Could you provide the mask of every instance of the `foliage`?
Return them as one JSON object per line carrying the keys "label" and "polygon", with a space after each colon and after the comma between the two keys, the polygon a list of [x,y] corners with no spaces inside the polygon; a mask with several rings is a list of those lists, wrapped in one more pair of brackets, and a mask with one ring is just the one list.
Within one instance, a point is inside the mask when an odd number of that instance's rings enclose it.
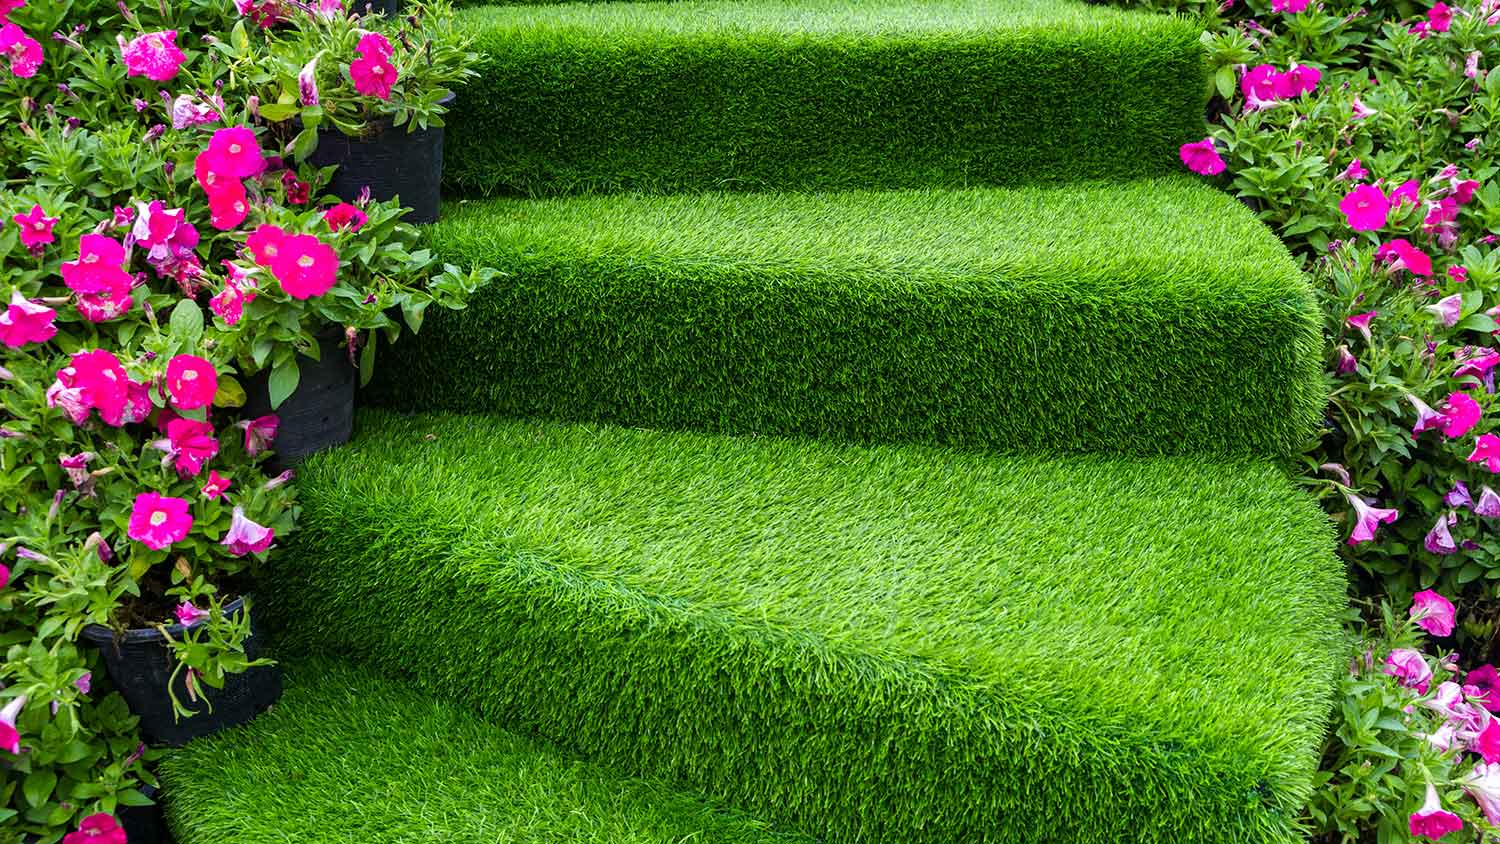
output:
{"label": "foliage", "polygon": [[[147,802],[136,786],[152,780],[129,713],[79,636],[89,624],[161,628],[194,696],[253,664],[244,653],[249,614],[224,612],[228,600],[249,588],[274,544],[292,532],[298,512],[290,476],[266,471],[280,420],[243,409],[264,402],[276,408],[297,388],[303,364],[329,338],[368,377],[374,365],[373,331],[391,339],[419,327],[429,306],[456,307],[491,274],[438,265],[395,204],[321,196],[330,173],[298,162],[308,152],[315,112],[275,113],[287,90],[276,61],[317,45],[323,52],[326,121],[348,132],[385,117],[418,125],[437,123],[446,80],[462,78],[468,55],[443,3],[415,4],[408,18],[347,17],[334,1],[311,5],[264,0],[188,0],[133,5],[90,0],[62,4],[5,2],[0,54],[0,268],[6,280],[0,328],[0,555],[0,643],[4,644],[0,720],[0,832],[53,842],[92,834],[80,824],[106,824],[119,806]],[[389,88],[369,86],[390,65],[399,76]],[[173,698],[183,718],[195,708]]]}

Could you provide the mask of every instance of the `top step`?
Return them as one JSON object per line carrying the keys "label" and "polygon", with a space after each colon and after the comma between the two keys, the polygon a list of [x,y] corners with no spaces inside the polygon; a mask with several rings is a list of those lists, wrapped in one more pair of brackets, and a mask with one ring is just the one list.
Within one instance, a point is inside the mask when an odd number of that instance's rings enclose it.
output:
{"label": "top step", "polygon": [[1092,6],[1069,0],[682,0],[662,2],[477,7],[462,12],[463,25],[476,36],[480,76],[461,91],[449,122],[447,178],[451,188],[488,194],[539,196],[590,192],[943,187],[1148,176],[1177,169],[1176,148],[1201,132],[1206,89],[1198,26],[1183,18]]}

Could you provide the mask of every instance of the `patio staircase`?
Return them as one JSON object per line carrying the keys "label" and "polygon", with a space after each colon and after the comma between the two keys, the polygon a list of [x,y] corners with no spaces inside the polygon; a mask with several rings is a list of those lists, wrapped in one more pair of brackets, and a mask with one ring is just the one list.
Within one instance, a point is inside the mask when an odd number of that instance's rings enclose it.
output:
{"label": "patio staircase", "polygon": [[1195,26],[1179,19],[1056,0],[684,0],[471,8],[463,13],[485,58],[448,126],[450,200],[429,244],[453,263],[483,262],[505,272],[463,312],[430,314],[419,336],[384,350],[352,443],[303,464],[301,531],[274,559],[263,600],[292,654],[285,700],[255,723],[177,750],[163,765],[168,814],[180,844],[500,842],[1060,842],[1292,842],[1316,767],[1339,660],[1345,585],[1327,519],[1286,473],[1322,413],[1319,318],[1309,287],[1277,239],[1235,201],[1177,174],[1176,146],[1200,131],[1205,84]]}

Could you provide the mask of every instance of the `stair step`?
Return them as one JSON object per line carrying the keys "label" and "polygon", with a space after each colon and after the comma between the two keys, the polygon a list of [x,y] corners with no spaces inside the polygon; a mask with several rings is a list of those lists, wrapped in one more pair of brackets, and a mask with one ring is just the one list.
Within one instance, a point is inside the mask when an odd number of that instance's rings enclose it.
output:
{"label": "stair step", "polygon": [[740,844],[811,844],[804,838],[771,832],[764,824],[730,812],[706,800],[570,759],[547,747],[489,725],[467,709],[351,665],[325,659],[308,659],[289,668],[286,696],[276,708],[243,728],[197,741],[173,753],[160,766],[171,799],[166,808],[179,844],[495,844],[499,842],[544,842],[548,844],[677,844],[694,841]]}
{"label": "stair step", "polygon": [[955,186],[1082,178],[1114,178],[1171,172],[1179,143],[1201,136],[1207,85],[1198,25],[1186,18],[1089,6],[1073,0],[685,0],[673,2],[491,6],[464,10],[460,24],[476,37],[480,77],[465,86],[449,120],[446,171],[451,186],[487,193],[532,196],[625,190],[669,191]]}
{"label": "stair step", "polygon": [[623,770],[684,784],[782,827],[840,842],[1234,842],[1291,842],[1296,814],[1309,793],[1339,661],[1345,584],[1325,515],[1281,473],[1262,463],[1175,458],[1002,458],[922,446],[881,447],[365,411],[350,446],[311,458],[300,470],[302,526],[288,552],[273,557],[266,607],[303,640],[410,675],[433,694],[474,704],[496,720]]}
{"label": "stair step", "polygon": [[1326,398],[1320,367],[1320,317],[1309,286],[1275,236],[1233,199],[1189,180],[1163,179],[1109,185],[818,194],[728,194],[487,201],[457,205],[429,234],[430,245],[453,263],[480,262],[511,274],[480,293],[466,312],[430,313],[420,339],[386,350],[368,400],[404,410],[490,411],[510,415],[736,433],[797,434],[867,441],[919,441],[1010,450],[1107,451],[1134,453],[1294,454],[1314,431]]}

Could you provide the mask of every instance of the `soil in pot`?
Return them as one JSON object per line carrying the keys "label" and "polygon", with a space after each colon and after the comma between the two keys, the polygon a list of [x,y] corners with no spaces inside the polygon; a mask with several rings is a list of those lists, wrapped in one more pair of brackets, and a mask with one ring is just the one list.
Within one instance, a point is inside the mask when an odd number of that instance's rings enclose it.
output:
{"label": "soil in pot", "polygon": [[[88,625],[81,636],[100,650],[108,675],[126,701],[132,713],[139,717],[143,736],[150,744],[178,746],[198,737],[246,722],[273,704],[281,696],[282,680],[279,665],[262,666],[226,678],[223,689],[214,689],[198,682],[196,704],[187,689],[185,671],[173,679],[173,657],[160,630],[153,627],[127,629],[117,632],[101,625]],[[252,660],[261,657],[263,639],[252,603],[251,634],[244,642],[245,652]],[[168,691],[169,681],[177,698],[197,714],[179,720],[174,713]],[[239,597],[225,606],[226,612],[237,613],[244,611],[244,599]],[[167,631],[176,639],[186,631],[181,624],[166,625]]]}
{"label": "soil in pot", "polygon": [[357,371],[349,361],[342,333],[335,329],[319,334],[319,359],[298,356],[299,379],[297,389],[277,408],[272,410],[269,389],[269,371],[264,371],[250,378],[245,385],[247,397],[245,412],[248,419],[275,413],[280,421],[274,445],[276,463],[271,468],[276,471],[293,465],[309,454],[347,442],[352,434]]}

